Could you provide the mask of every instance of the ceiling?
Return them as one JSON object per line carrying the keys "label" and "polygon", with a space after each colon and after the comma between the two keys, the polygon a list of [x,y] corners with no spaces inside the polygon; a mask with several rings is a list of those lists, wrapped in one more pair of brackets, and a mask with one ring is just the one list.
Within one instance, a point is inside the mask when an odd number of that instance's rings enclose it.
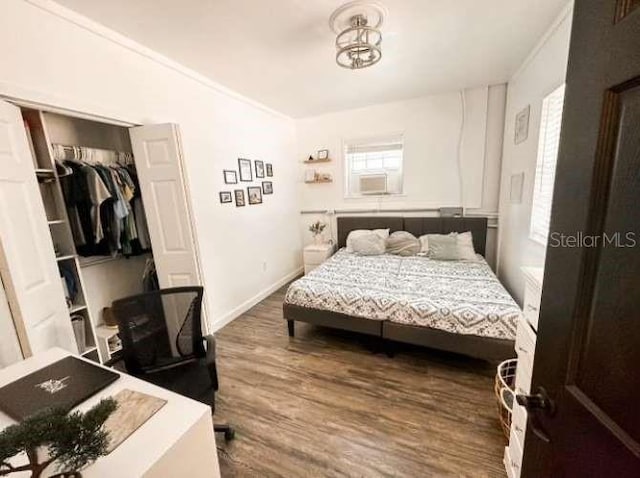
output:
{"label": "ceiling", "polygon": [[334,35],[329,28],[328,19],[334,9],[347,1],[341,0],[55,0],[60,3],[202,74],[223,85],[292,117],[301,117],[471,87],[506,82],[568,1],[560,0],[381,0],[390,12],[383,26],[383,57],[380,63],[368,69],[353,71],[338,67],[335,62]]}

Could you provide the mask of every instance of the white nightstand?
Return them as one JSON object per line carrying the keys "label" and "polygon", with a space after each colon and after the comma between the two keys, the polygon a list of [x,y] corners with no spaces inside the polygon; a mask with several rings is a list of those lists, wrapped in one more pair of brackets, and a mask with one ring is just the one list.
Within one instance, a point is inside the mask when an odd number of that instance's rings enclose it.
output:
{"label": "white nightstand", "polygon": [[312,244],[305,247],[303,253],[305,274],[307,274],[317,267],[327,259],[333,255],[334,249],[333,245],[328,243],[323,244]]}

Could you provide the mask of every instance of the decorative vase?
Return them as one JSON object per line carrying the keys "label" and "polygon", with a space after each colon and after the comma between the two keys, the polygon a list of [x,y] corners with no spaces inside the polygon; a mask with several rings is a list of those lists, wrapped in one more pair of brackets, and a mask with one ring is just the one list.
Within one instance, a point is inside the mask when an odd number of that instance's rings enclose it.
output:
{"label": "decorative vase", "polygon": [[316,245],[320,245],[324,243],[323,238],[321,234],[318,234],[313,236],[315,246]]}

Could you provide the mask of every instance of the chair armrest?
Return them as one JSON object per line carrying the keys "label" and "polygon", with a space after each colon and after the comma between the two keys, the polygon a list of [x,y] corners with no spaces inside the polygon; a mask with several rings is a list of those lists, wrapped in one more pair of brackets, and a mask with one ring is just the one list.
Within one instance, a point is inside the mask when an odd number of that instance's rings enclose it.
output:
{"label": "chair armrest", "polygon": [[206,355],[204,359],[209,372],[214,390],[218,390],[219,383],[218,378],[216,363],[216,343],[214,335],[207,335],[202,337],[206,344]]}

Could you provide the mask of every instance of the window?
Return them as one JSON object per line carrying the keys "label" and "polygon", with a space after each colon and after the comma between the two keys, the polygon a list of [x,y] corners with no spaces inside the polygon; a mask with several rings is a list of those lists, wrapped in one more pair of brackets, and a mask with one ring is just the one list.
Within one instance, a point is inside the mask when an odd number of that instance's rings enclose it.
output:
{"label": "window", "polygon": [[385,137],[365,140],[347,141],[345,145],[346,184],[346,196],[351,197],[357,197],[366,195],[401,194],[403,189],[403,139],[401,135],[394,135]]}
{"label": "window", "polygon": [[551,93],[543,100],[535,180],[530,230],[530,237],[534,240],[546,245],[548,237],[557,159],[560,140],[560,134],[565,88],[563,84]]}

